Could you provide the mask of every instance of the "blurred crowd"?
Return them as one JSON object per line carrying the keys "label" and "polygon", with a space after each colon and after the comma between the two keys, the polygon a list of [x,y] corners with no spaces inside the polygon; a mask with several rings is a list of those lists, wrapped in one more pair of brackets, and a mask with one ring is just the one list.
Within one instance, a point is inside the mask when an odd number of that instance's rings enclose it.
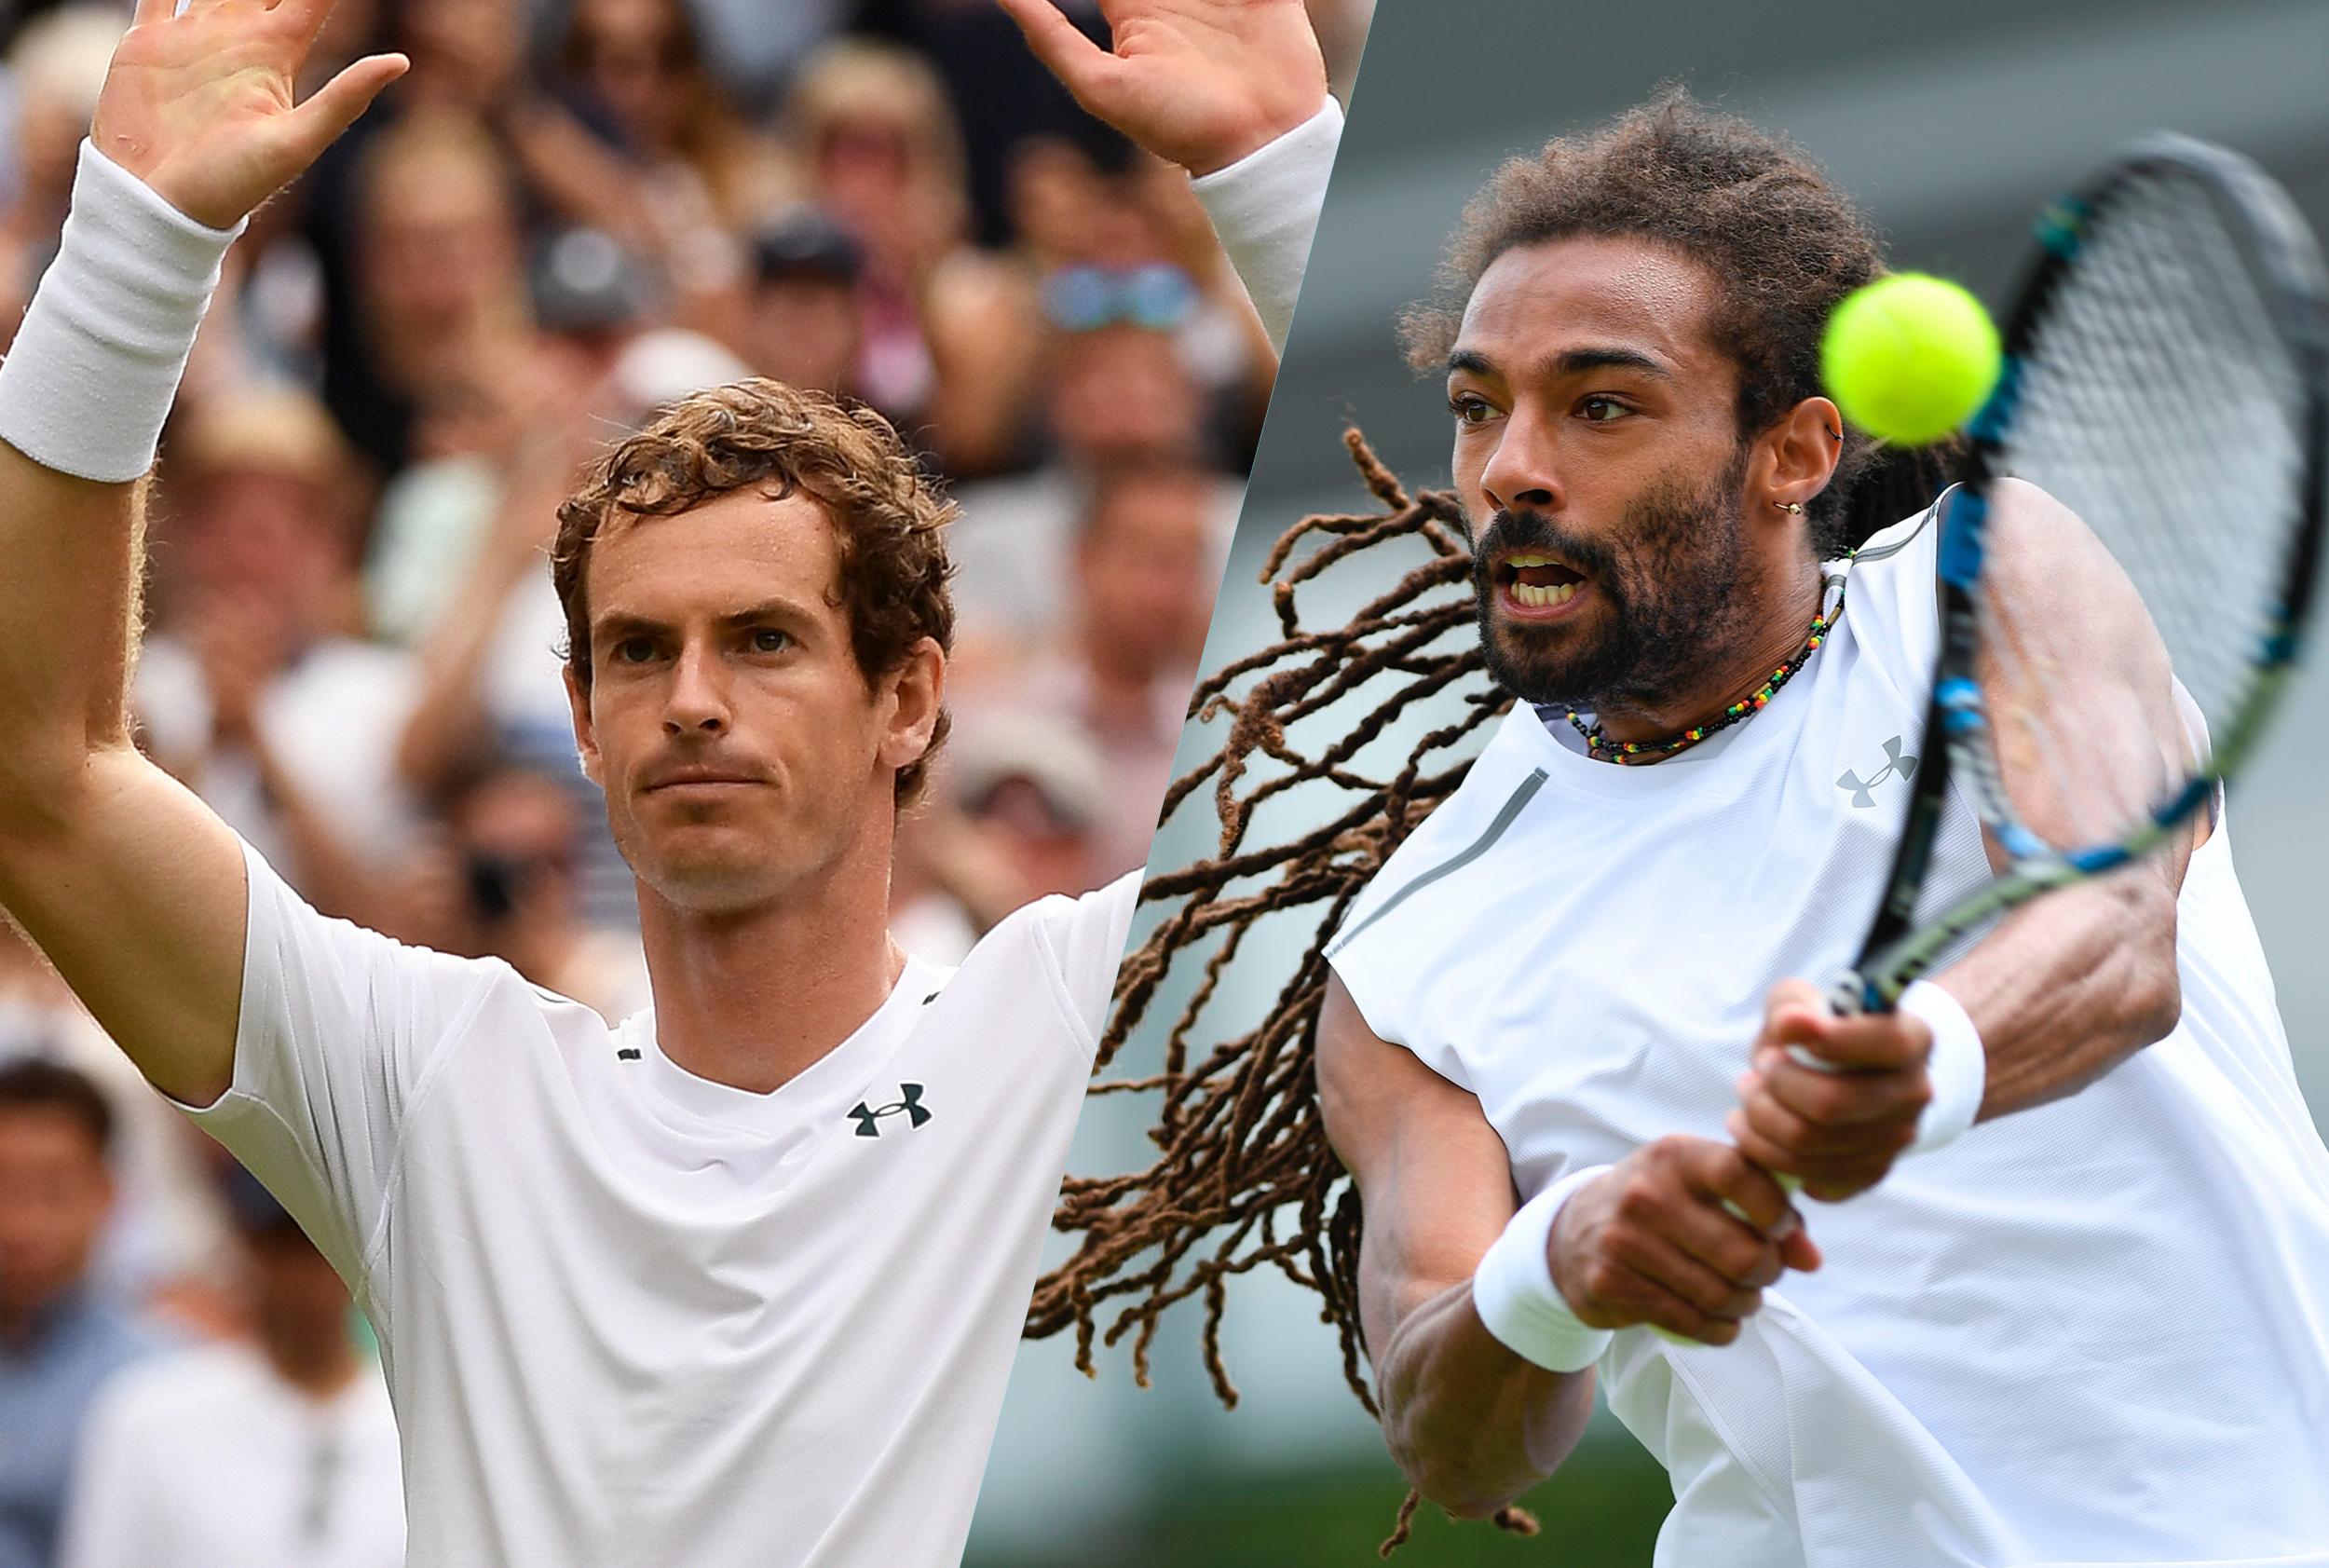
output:
{"label": "blurred crowd", "polygon": [[[431,948],[504,959],[534,981],[620,1016],[647,1002],[631,885],[576,761],[545,551],[579,466],[661,403],[753,374],[851,394],[888,414],[959,500],[955,739],[901,846],[894,916],[902,941],[942,963],[1028,898],[1091,888],[1144,861],[1274,361],[1183,177],[1083,116],[987,0],[340,0],[312,63],[316,80],[366,51],[402,49],[413,71],[236,245],[166,437],[149,525],[145,642],[133,686],[142,745],[225,816],[319,907]],[[0,921],[0,1567],[401,1561],[393,1431],[347,1295],[278,1209],[150,1093],[29,950]],[[0,4],[0,346],[54,252],[82,136],[129,4]]]}

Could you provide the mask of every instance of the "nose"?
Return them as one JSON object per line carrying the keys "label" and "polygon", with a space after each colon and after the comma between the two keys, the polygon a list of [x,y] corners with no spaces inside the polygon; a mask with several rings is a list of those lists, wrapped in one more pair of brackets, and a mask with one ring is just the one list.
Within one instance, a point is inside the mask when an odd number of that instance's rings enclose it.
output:
{"label": "nose", "polygon": [[1565,500],[1556,464],[1555,441],[1546,422],[1517,409],[1505,419],[1495,448],[1482,470],[1481,484],[1489,511],[1559,511]]}
{"label": "nose", "polygon": [[715,654],[704,648],[690,646],[683,649],[674,662],[672,683],[667,693],[663,724],[667,733],[674,736],[691,731],[720,733],[730,726],[731,713],[725,674]]}

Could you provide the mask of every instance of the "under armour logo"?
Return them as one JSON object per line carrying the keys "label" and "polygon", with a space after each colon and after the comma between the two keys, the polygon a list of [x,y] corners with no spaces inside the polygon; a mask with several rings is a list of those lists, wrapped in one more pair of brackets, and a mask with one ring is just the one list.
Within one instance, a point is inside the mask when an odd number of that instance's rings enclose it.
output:
{"label": "under armour logo", "polygon": [[933,1113],[920,1103],[924,1086],[917,1083],[901,1084],[899,1101],[876,1109],[870,1109],[862,1101],[848,1113],[857,1121],[856,1136],[863,1138],[878,1138],[880,1134],[879,1122],[881,1118],[903,1112],[908,1116],[910,1127],[918,1128],[931,1120]]}
{"label": "under armour logo", "polygon": [[1854,771],[1846,770],[1837,780],[1837,787],[1853,791],[1852,805],[1856,808],[1869,808],[1874,804],[1873,788],[1896,774],[1904,781],[1913,779],[1918,765],[1918,757],[1902,755],[1902,738],[1896,735],[1883,743],[1888,760],[1886,766],[1873,777],[1863,782]]}

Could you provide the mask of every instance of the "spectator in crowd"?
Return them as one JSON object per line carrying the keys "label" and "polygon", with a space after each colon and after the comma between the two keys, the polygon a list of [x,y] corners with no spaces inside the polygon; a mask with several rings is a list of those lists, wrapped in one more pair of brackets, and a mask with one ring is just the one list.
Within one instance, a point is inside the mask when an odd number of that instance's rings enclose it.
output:
{"label": "spectator in crowd", "polygon": [[[336,410],[375,461],[392,470],[412,457],[442,456],[473,448],[484,429],[552,372],[531,316],[517,185],[505,156],[481,126],[455,115],[412,113],[371,138],[359,171],[356,267],[362,314],[360,358],[348,367],[349,387]],[[402,423],[364,411],[368,402],[406,412]]]}
{"label": "spectator in crowd", "polygon": [[202,1173],[202,1159],[211,1145],[155,1093],[13,923],[0,918],[0,1067],[29,1058],[69,1068],[86,1076],[103,1095],[111,1115],[110,1164],[116,1193],[86,1275],[96,1292],[197,1330],[211,1329],[225,1318],[224,1276],[216,1261],[225,1235],[223,1213]]}
{"label": "spectator in crowd", "polygon": [[456,778],[443,802],[455,863],[442,931],[429,945],[469,956],[502,958],[528,980],[591,1006],[616,1022],[648,1004],[644,957],[635,934],[591,924],[585,918],[579,888],[579,860],[587,823],[574,792],[545,773],[504,760],[486,760]]}
{"label": "spectator in crowd", "polygon": [[1211,516],[1214,477],[1203,470],[1167,462],[1137,462],[1104,470],[1098,477],[1073,538],[1070,607],[1058,640],[992,687],[992,700],[1001,705],[1062,716],[1084,735],[1108,783],[1090,844],[1091,872],[1102,878],[1144,866],[1196,674],[1219,575]]}
{"label": "spectator in crowd", "polygon": [[347,1287],[292,1219],[248,1172],[230,1166],[225,1186],[240,1241],[249,1308],[249,1335],[147,1360],[113,1379],[94,1401],[80,1440],[75,1488],[59,1540],[58,1568],[397,1568],[404,1560],[404,1525],[397,1428],[377,1363],[356,1346]]}
{"label": "spectator in crowd", "polygon": [[113,1118],[103,1096],[86,1076],[45,1060],[25,1059],[0,1066],[0,1568],[50,1568],[76,1445],[90,1403],[110,1376],[160,1348],[156,1337],[91,1285],[91,1261],[114,1197],[109,1157]]}
{"label": "spectator in crowd", "polygon": [[1097,837],[1109,814],[1111,788],[1137,788],[1137,781],[1112,779],[1088,731],[1067,715],[1028,710],[1005,710],[966,724],[947,783],[965,822],[987,839],[1001,864],[1012,868],[1011,902],[1015,906],[1050,894],[1079,893],[1130,866],[1104,869],[1105,850]]}
{"label": "spectator in crowd", "polygon": [[935,770],[933,798],[901,821],[892,884],[892,930],[907,950],[935,964],[956,964],[984,932],[1024,904],[1051,893],[1079,894],[1102,881],[1093,854],[1092,827],[1104,812],[1109,784],[1089,738],[1073,721],[1063,716],[974,702],[958,716],[962,720]]}
{"label": "spectator in crowd", "polygon": [[755,238],[756,279],[744,336],[745,355],[756,373],[789,384],[855,396],[856,368],[864,349],[865,325],[858,289],[863,270],[862,251],[843,228],[814,205],[803,202],[779,209]]}
{"label": "spectator in crowd", "polygon": [[1067,632],[1074,539],[1102,474],[1118,468],[1178,464],[1199,470],[1207,536],[1217,552],[1225,551],[1243,497],[1243,476],[1205,470],[1205,401],[1172,333],[1111,314],[1104,321],[1055,331],[1048,349],[1042,408],[1052,457],[1032,472],[962,485],[957,493],[963,512],[952,545],[959,570],[955,593],[965,623],[964,657],[984,662],[997,639],[1021,648],[1038,646]]}
{"label": "spectator in crowd", "polygon": [[125,26],[117,8],[78,3],[47,13],[25,26],[9,48],[7,61],[14,125],[5,210],[0,211],[0,352],[4,352],[42,271],[51,257],[64,218],[81,136],[89,124],[113,49]]}
{"label": "spectator in crowd", "polygon": [[1024,378],[1008,372],[1024,312],[1014,308],[1007,266],[969,242],[969,201],[959,123],[933,67],[910,51],[857,39],[841,39],[807,62],[786,109],[790,147],[805,176],[807,193],[850,234],[864,252],[859,285],[864,340],[852,380],[862,396],[906,428],[924,427],[932,448],[952,471],[975,470],[992,462],[1015,416]]}
{"label": "spectator in crowd", "polygon": [[137,671],[134,697],[145,747],[330,911],[405,929],[380,886],[379,870],[411,848],[417,825],[414,801],[395,772],[396,745],[420,690],[413,659],[362,638],[355,534],[361,499],[342,438],[312,398],[287,389],[195,404],[176,433],[156,542],[157,619]]}
{"label": "spectator in crowd", "polygon": [[684,0],[575,0],[560,56],[567,91],[579,108],[644,175],[657,200],[691,203],[695,211],[674,215],[673,233],[711,224],[734,233],[745,230],[784,195],[783,169],[773,142],[748,127],[707,68],[695,21]]}

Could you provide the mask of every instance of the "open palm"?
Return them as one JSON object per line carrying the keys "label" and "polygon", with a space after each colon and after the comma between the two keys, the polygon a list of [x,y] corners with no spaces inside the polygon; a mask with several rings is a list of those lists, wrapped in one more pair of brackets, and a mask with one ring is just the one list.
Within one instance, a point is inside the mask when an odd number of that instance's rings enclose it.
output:
{"label": "open palm", "polygon": [[188,216],[218,229],[231,226],[305,170],[407,65],[402,55],[372,56],[350,64],[303,104],[295,102],[293,85],[333,0],[192,0],[184,15],[173,15],[173,0],[139,0],[132,25],[116,49],[97,105],[91,134],[95,145]]}
{"label": "open palm", "polygon": [[1001,0],[1040,58],[1063,81],[1084,108],[1151,151],[1201,175],[1226,166],[1309,118],[1323,102],[1327,86],[1323,58],[1301,0],[1101,0],[1101,12],[1110,26],[1111,47],[1103,50],[1074,27],[1051,0]]}

